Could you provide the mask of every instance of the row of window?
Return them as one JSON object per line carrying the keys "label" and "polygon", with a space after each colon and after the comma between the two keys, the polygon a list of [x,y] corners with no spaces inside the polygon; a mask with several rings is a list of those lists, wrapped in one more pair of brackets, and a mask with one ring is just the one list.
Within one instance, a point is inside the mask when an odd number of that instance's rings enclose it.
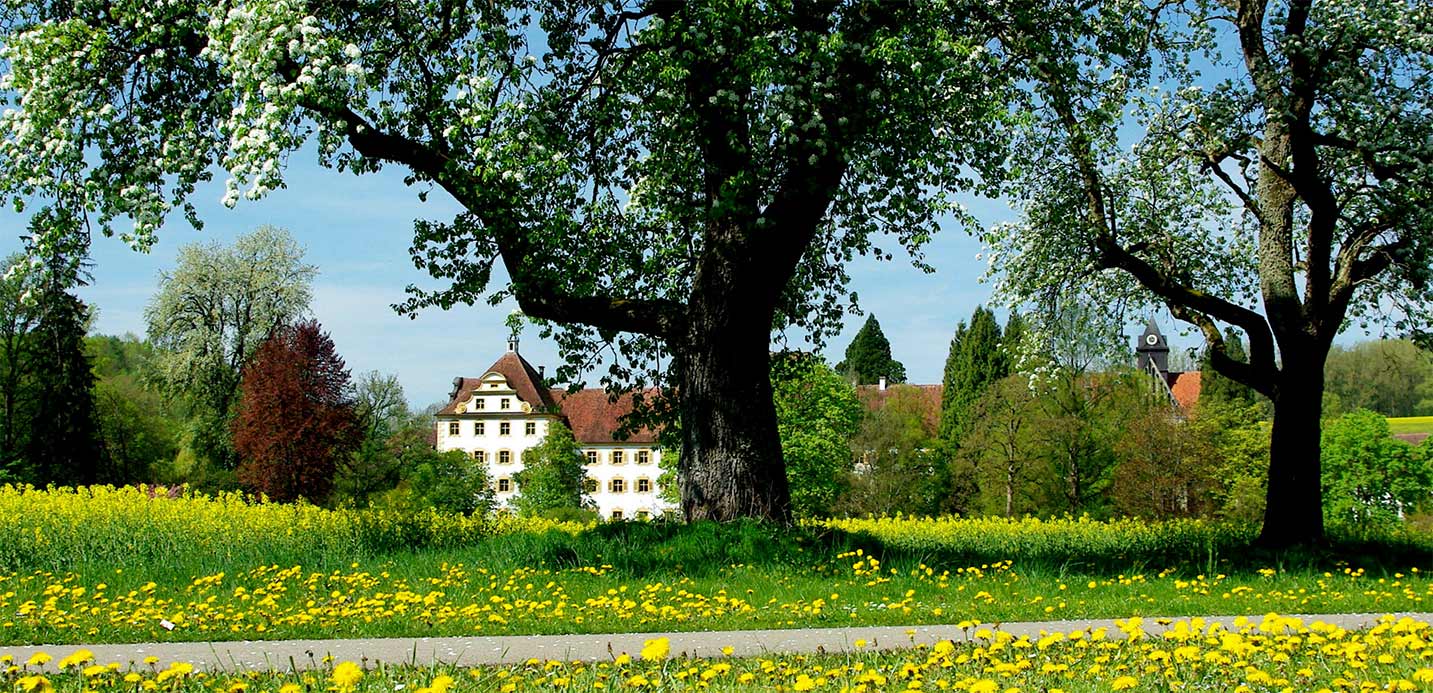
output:
{"label": "row of window", "polygon": [[[626,463],[626,457],[624,451],[620,450],[615,450],[610,452],[610,461],[612,465],[621,465]],[[636,454],[636,464],[641,465],[646,465],[651,463],[651,452],[648,450],[639,450]],[[585,453],[587,458],[587,465],[595,465],[599,463],[599,452],[590,450]]]}
{"label": "row of window", "polygon": [[[486,410],[486,398],[480,397],[473,398],[473,405],[475,410]],[[499,400],[499,410],[511,410],[511,398],[504,397]]]}
{"label": "row of window", "polygon": [[[461,422],[450,422],[448,425],[448,435],[453,436],[461,435]],[[502,436],[506,436],[511,434],[511,422],[500,422],[498,428],[498,434]],[[477,436],[485,435],[486,427],[486,422],[474,422],[473,427],[473,434]],[[536,435],[538,425],[534,422],[526,422],[524,425],[524,434],[530,436]]]}
{"label": "row of window", "polygon": [[[644,477],[636,479],[632,487],[633,491],[637,493],[651,493],[654,489],[652,480]],[[619,478],[613,478],[607,484],[607,490],[611,493],[626,493],[629,487],[625,479]],[[509,477],[503,477],[496,480],[495,485],[495,490],[500,493],[507,493],[515,490],[515,483]],[[584,486],[587,493],[596,493],[599,488],[597,480],[589,477],[585,479]]]}

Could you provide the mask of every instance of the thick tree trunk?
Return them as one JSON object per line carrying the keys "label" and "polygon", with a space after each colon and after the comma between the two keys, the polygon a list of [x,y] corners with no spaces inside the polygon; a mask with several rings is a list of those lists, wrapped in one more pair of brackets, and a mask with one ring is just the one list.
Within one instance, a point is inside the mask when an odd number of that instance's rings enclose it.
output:
{"label": "thick tree trunk", "polygon": [[1320,444],[1323,383],[1323,358],[1294,363],[1286,363],[1279,376],[1278,390],[1274,402],[1269,474],[1263,527],[1258,542],[1262,547],[1276,548],[1313,544],[1322,540],[1324,535],[1322,504]]}
{"label": "thick tree trunk", "polygon": [[678,474],[683,510],[688,520],[728,520],[750,517],[785,523],[790,521],[790,494],[782,455],[770,378],[770,312],[730,298],[705,303],[689,313],[685,347],[677,359],[683,444]]}

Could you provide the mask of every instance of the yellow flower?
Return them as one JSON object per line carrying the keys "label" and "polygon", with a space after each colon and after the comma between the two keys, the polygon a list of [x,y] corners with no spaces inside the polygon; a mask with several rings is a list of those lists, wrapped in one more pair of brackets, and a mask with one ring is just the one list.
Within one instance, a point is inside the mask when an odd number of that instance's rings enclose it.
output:
{"label": "yellow flower", "polygon": [[999,689],[998,685],[995,681],[988,679],[979,679],[971,684],[968,690],[971,693],[996,693]]}
{"label": "yellow flower", "polygon": [[811,691],[816,687],[815,681],[805,674],[800,674],[797,678],[792,687],[793,690],[798,692]]}
{"label": "yellow flower", "polygon": [[726,646],[721,649],[723,655],[730,656],[734,653],[734,648],[730,646]]}
{"label": "yellow flower", "polygon": [[27,660],[27,666],[42,666],[52,660],[52,658],[49,654],[42,652],[37,652]]}
{"label": "yellow flower", "polygon": [[26,693],[47,693],[53,690],[51,683],[45,676],[33,675],[20,678],[17,683],[20,690]]}
{"label": "yellow flower", "polygon": [[61,669],[73,667],[80,665],[93,659],[93,653],[86,649],[81,649],[60,660],[58,665]]}
{"label": "yellow flower", "polygon": [[341,690],[352,690],[363,677],[363,670],[356,664],[352,662],[346,661],[337,665],[334,669],[332,674],[332,678],[336,686]]}
{"label": "yellow flower", "polygon": [[[429,687],[433,693],[447,693],[454,684],[454,679],[447,675],[438,675],[432,682]],[[287,693],[283,691],[279,693]],[[296,691],[292,693],[298,693]]]}
{"label": "yellow flower", "polygon": [[645,641],[640,654],[643,660],[660,660],[665,658],[669,654],[670,648],[670,642],[668,637],[662,637]]}
{"label": "yellow flower", "polygon": [[1111,690],[1125,690],[1133,688],[1138,685],[1138,680],[1131,676],[1118,676],[1111,684]]}
{"label": "yellow flower", "polygon": [[1412,676],[1413,679],[1419,682],[1426,683],[1433,683],[1433,669],[1427,668],[1421,668],[1415,672]]}
{"label": "yellow flower", "polygon": [[619,666],[625,666],[631,662],[631,658],[628,654],[624,653],[617,656],[614,661],[614,665]]}

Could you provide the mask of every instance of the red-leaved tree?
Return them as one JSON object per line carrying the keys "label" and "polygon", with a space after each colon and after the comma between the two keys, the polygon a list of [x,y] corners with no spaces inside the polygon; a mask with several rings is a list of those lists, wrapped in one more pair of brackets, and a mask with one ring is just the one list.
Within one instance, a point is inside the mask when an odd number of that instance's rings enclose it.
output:
{"label": "red-leaved tree", "polygon": [[337,459],[354,451],[363,436],[349,386],[350,375],[327,333],[323,332],[317,322],[312,320],[277,328],[259,348],[243,371],[238,412],[232,424],[234,444],[242,460],[238,470],[239,480],[251,490],[267,494],[271,500],[288,501],[303,498],[316,502],[326,498],[332,488]]}

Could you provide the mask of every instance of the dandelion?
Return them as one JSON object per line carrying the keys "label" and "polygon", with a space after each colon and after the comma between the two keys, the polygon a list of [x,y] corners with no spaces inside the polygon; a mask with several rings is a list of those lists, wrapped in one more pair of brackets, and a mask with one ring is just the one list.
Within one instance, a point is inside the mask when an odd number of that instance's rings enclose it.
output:
{"label": "dandelion", "polygon": [[666,636],[645,641],[640,654],[643,660],[660,660],[666,658],[670,650],[670,640]]}
{"label": "dandelion", "polygon": [[48,654],[43,652],[37,652],[27,660],[27,666],[42,666],[51,661],[52,657]]}
{"label": "dandelion", "polygon": [[363,670],[356,664],[352,662],[346,661],[337,665],[334,669],[332,675],[333,682],[339,690],[344,691],[352,690],[363,677]]}
{"label": "dandelion", "polygon": [[1131,676],[1126,675],[1115,678],[1111,684],[1111,689],[1115,691],[1132,689],[1138,685],[1138,680]]}

